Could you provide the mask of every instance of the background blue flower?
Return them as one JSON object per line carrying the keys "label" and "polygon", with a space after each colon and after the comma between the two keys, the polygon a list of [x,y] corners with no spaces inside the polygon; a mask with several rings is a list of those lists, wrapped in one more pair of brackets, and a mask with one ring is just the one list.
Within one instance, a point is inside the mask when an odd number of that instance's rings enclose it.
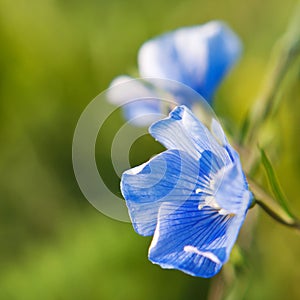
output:
{"label": "background blue flower", "polygon": [[151,84],[140,79],[134,79],[131,77],[123,75],[124,76],[119,76],[113,80],[110,87],[111,87],[108,91],[108,97],[109,101],[118,106],[122,105],[122,109],[126,120],[130,120],[133,125],[138,126],[142,126],[149,125],[156,121],[162,117],[161,110],[160,95]]}
{"label": "background blue flower", "polygon": [[211,104],[214,92],[224,77],[237,60],[241,52],[241,44],[237,36],[225,23],[218,21],[212,21],[205,24],[191,27],[184,27],[157,37],[145,43],[141,48],[139,52],[138,59],[139,70],[142,77],[152,77],[176,80],[189,86],[195,90]]}
{"label": "background blue flower", "polygon": [[[138,99],[142,98],[140,91],[144,89],[144,94],[149,96],[154,99],[159,99],[159,93],[152,87],[147,84],[147,78],[156,78],[167,79],[177,81],[182,84],[165,85],[161,84],[158,88],[163,89],[172,95],[174,101],[178,104],[183,104],[190,108],[201,96],[191,100],[187,95],[185,85],[193,89],[197,92],[210,104],[212,104],[213,94],[222,81],[224,77],[233,66],[240,55],[241,51],[241,44],[237,36],[225,23],[218,21],[212,21],[202,25],[181,28],[157,37],[146,42],[139,51],[138,58],[138,64],[140,75],[146,79],[145,83],[138,81],[135,88],[123,93],[113,93],[108,99],[115,104],[124,104],[131,97]],[[161,113],[161,106],[159,102],[154,100],[143,100],[124,106],[125,119],[129,120],[155,113]],[[112,82],[111,87],[133,79],[128,76],[119,76]],[[134,123],[137,125],[150,125],[146,117]]]}
{"label": "background blue flower", "polygon": [[227,260],[244,219],[252,198],[242,170],[238,155],[228,143],[224,134],[218,123],[214,120],[213,128],[217,138],[183,105],[174,109],[169,117],[154,124],[150,128],[151,135],[165,146],[168,150],[156,156],[146,163],[125,172],[122,177],[121,184],[122,193],[126,201],[134,228],[141,236],[154,235],[149,251],[149,260],[165,268],[175,268],[195,276],[210,277],[216,274]]}

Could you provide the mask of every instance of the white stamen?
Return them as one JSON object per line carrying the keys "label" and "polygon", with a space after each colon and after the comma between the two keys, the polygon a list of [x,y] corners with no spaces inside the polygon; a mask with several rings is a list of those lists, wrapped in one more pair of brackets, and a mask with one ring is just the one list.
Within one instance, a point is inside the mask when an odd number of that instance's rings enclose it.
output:
{"label": "white stamen", "polygon": [[206,196],[203,202],[203,199],[198,206],[198,210],[201,210],[204,206],[208,206],[213,209],[217,210],[220,215],[230,215],[230,212],[225,209],[221,208],[218,204],[214,196],[213,192],[216,188],[215,187],[216,182],[213,178],[210,180],[209,189],[205,189],[197,188],[195,191],[196,194],[202,193],[202,192],[207,194],[210,196]]}
{"label": "white stamen", "polygon": [[218,213],[221,215],[226,215],[230,214],[229,211],[226,210],[222,208],[219,210],[218,209]]}
{"label": "white stamen", "polygon": [[203,190],[199,188],[197,188],[195,192],[196,194],[200,194],[199,193],[203,192]]}
{"label": "white stamen", "polygon": [[200,204],[199,207],[200,205],[202,209],[203,206],[209,206],[214,209],[218,210],[221,209],[217,203],[214,197],[212,196],[207,196],[205,199],[204,203]]}

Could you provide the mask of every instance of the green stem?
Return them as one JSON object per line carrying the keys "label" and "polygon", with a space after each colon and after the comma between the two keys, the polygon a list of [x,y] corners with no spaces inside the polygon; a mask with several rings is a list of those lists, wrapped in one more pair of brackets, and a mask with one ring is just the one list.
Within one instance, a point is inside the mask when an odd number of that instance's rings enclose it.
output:
{"label": "green stem", "polygon": [[255,203],[262,207],[266,213],[267,213],[274,219],[280,223],[286,226],[291,227],[295,229],[300,231],[300,221],[293,217],[289,216],[279,204],[267,193],[256,183],[250,178],[247,178],[250,188],[254,195],[255,199]]}
{"label": "green stem", "polygon": [[259,206],[263,208],[266,213],[267,213],[274,219],[281,224],[285,225],[286,226],[294,228],[298,230],[300,230],[300,222],[295,220],[291,221],[287,221],[278,216],[278,214],[276,213],[269,207],[263,202],[257,199],[255,201]]}
{"label": "green stem", "polygon": [[[241,157],[248,157],[245,161],[245,170],[248,175],[248,181],[255,198],[255,203],[258,205],[275,220],[284,225],[300,231],[300,221],[290,214],[288,209],[285,209],[258,185],[251,179],[256,169],[255,167],[260,161],[259,153],[255,149],[259,140],[259,131],[263,125],[276,111],[280,101],[279,95],[282,89],[283,84],[291,67],[299,62],[300,54],[300,1],[296,8],[294,16],[291,21],[285,34],[275,46],[264,86],[252,110],[245,119],[241,132],[239,148],[243,150]],[[289,79],[293,80],[290,76]]]}

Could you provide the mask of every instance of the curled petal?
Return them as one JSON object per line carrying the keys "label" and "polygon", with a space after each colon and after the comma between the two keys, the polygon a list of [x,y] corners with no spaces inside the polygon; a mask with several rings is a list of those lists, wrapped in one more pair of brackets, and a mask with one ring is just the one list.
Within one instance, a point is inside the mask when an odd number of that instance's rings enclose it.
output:
{"label": "curled petal", "polygon": [[215,199],[217,204],[225,210],[233,214],[237,214],[247,209],[251,203],[252,199],[252,195],[248,189],[248,185],[244,176],[243,172],[239,163],[235,163],[227,166],[223,168],[221,172],[218,173],[214,181]]}

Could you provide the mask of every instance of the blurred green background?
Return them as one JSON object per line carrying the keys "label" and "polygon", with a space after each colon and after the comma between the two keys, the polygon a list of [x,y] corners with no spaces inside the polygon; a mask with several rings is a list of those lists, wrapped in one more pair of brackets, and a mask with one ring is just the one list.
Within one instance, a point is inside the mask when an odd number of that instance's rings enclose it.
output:
{"label": "blurred green background", "polygon": [[[71,157],[72,137],[78,118],[85,107],[97,94],[106,89],[113,78],[120,74],[135,72],[137,51],[141,44],[150,37],[181,26],[197,24],[213,19],[224,19],[240,36],[244,44],[244,54],[239,64],[224,82],[216,96],[216,110],[219,115],[239,124],[260,89],[272,46],[277,38],[284,32],[296,1],[257,1],[171,0],[162,1],[126,0],[97,1],[59,0],[0,0],[0,168],[0,299],[181,299],[216,299],[209,287],[216,286],[211,280],[194,278],[173,270],[163,270],[147,261],[147,249],[151,239],[138,236],[129,224],[110,219],[93,208],[80,192],[73,173]],[[274,222],[262,212],[258,216],[257,226],[253,229],[252,246],[246,265],[234,284],[230,299],[300,299],[300,242],[298,234]],[[276,167],[280,179],[295,212],[300,211],[299,190],[300,168],[300,121],[299,80],[290,85],[283,96],[285,101],[278,117],[277,134],[282,145]]]}

